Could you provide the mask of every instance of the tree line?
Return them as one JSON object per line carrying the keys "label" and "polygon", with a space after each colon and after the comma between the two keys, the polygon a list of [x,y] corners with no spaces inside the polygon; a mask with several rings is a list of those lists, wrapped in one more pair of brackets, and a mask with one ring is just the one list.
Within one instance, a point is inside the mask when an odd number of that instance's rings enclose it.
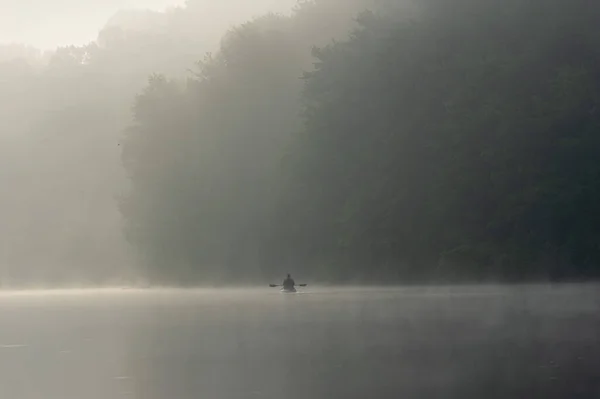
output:
{"label": "tree line", "polygon": [[[199,0],[189,0],[185,6],[162,13],[120,13],[111,20],[92,44],[60,48],[50,54],[19,46],[0,47],[0,91],[3,150],[4,179],[13,189],[1,200],[5,209],[19,209],[4,222],[10,237],[3,253],[2,279],[58,281],[76,277],[101,282],[122,275],[131,249],[140,268],[127,273],[165,284],[260,282],[289,272],[318,282],[418,282],[563,280],[596,278],[600,273],[600,164],[595,157],[600,147],[600,29],[596,28],[600,6],[585,0],[419,0],[299,0],[289,14],[242,9],[247,22],[236,24],[219,37],[208,27],[217,20]],[[46,268],[27,268],[31,264],[46,264]]]}
{"label": "tree line", "polygon": [[[0,254],[0,287],[108,284],[120,284],[135,281],[140,271],[133,267],[131,247],[124,241],[122,220],[117,199],[124,194],[129,185],[121,160],[123,130],[131,123],[131,106],[136,94],[143,89],[151,73],[162,73],[173,78],[185,77],[202,54],[217,48],[222,32],[233,23],[241,23],[256,12],[265,13],[272,0],[255,0],[249,8],[247,0],[223,0],[207,8],[205,0],[189,0],[186,6],[159,12],[132,10],[119,12],[100,29],[97,39],[84,45],[72,45],[44,51],[20,44],[0,44],[0,182],[3,188],[0,204],[3,214],[0,232],[2,243]],[[237,9],[236,13],[222,13],[228,8]]]}
{"label": "tree line", "polygon": [[[290,16],[264,15],[227,32],[218,51],[199,62],[193,76],[184,81],[155,75],[134,103],[135,123],[129,128],[123,156],[133,189],[121,202],[129,241],[139,248],[150,277],[159,281],[186,283],[260,280],[289,270],[315,279],[335,281],[419,281],[573,279],[596,277],[600,271],[600,184],[599,33],[597,26],[600,6],[585,1],[439,0],[402,4],[382,1],[349,3],[324,1],[301,3]],[[324,9],[355,11],[354,25],[334,12],[324,13]]]}

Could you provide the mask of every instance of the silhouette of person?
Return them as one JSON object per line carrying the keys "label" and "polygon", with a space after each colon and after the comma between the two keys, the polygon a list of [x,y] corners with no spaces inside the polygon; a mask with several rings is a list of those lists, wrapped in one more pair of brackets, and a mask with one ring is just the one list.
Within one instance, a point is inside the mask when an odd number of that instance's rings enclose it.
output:
{"label": "silhouette of person", "polygon": [[285,280],[284,278],[283,284],[283,288],[287,290],[287,289],[292,290],[290,289],[294,289],[295,283],[290,274],[287,274],[287,276]]}

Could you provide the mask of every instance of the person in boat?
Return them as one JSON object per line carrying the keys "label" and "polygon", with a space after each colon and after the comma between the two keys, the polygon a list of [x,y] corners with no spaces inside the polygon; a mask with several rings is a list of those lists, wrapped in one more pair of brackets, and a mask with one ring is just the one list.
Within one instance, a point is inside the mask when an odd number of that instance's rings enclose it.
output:
{"label": "person in boat", "polygon": [[285,290],[293,290],[295,286],[295,283],[290,274],[287,274],[287,276],[284,280],[282,285]]}

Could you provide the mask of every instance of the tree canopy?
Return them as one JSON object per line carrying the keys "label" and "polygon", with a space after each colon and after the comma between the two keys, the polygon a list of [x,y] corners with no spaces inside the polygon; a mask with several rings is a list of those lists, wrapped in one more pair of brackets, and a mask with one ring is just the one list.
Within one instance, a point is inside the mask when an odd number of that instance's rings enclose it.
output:
{"label": "tree canopy", "polygon": [[324,1],[300,4],[290,17],[266,16],[236,28],[224,37],[220,51],[200,64],[197,76],[183,84],[155,77],[136,103],[136,122],[129,135],[127,163],[134,189],[124,203],[132,242],[145,251],[147,267],[160,279],[187,282],[258,278],[292,270],[317,278],[408,281],[501,279],[505,280],[582,278],[598,274],[598,160],[598,30],[595,23],[600,8],[586,1],[431,1],[391,8],[393,2],[355,2],[353,13],[370,7],[357,18],[358,27],[348,32],[350,18],[334,19],[339,3]]}
{"label": "tree canopy", "polygon": [[[14,189],[1,200],[13,212],[5,223],[12,237],[4,244],[2,280],[65,280],[73,277],[102,282],[121,275],[133,252],[140,269],[127,272],[158,283],[189,284],[260,281],[289,272],[322,281],[429,281],[575,279],[598,277],[600,269],[600,163],[595,155],[600,149],[600,54],[599,5],[583,0],[433,0],[400,2],[392,0],[292,0],[269,14],[270,3],[240,7],[226,19],[213,18],[222,5],[190,0],[185,6],[161,12],[119,12],[89,45],[64,47],[48,54],[17,45],[0,47],[0,113],[3,171],[0,178]],[[49,264],[42,273],[22,266],[33,263]]]}

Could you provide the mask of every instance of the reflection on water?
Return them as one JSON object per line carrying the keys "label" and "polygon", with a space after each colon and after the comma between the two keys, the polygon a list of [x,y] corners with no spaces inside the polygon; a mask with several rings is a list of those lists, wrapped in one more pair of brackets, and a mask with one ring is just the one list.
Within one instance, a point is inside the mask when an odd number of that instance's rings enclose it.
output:
{"label": "reflection on water", "polygon": [[553,287],[478,287],[387,289],[313,289],[297,294],[284,294],[267,289],[241,290],[153,291],[111,290],[0,294],[0,399],[105,399],[292,398],[537,398],[600,398],[600,291],[596,285]]}

